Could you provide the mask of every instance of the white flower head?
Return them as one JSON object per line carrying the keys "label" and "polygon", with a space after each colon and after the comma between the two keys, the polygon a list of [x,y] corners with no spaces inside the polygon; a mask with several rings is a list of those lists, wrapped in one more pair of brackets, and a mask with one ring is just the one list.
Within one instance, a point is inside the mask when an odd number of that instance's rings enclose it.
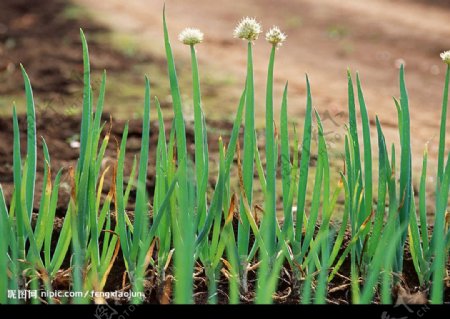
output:
{"label": "white flower head", "polygon": [[445,63],[450,65],[450,49],[449,51],[445,51],[440,54],[440,56]]}
{"label": "white flower head", "polygon": [[239,38],[244,40],[253,41],[257,40],[260,33],[262,33],[262,29],[261,24],[254,19],[256,18],[244,17],[238,24],[234,31],[234,36],[235,38]]}
{"label": "white flower head", "polygon": [[179,35],[179,41],[187,45],[194,45],[202,42],[203,40],[204,35],[199,29],[191,28],[185,28]]}
{"label": "white flower head", "polygon": [[282,45],[282,43],[286,40],[287,36],[282,32],[281,31],[278,26],[273,26],[266,34],[266,40],[274,46],[278,47]]}

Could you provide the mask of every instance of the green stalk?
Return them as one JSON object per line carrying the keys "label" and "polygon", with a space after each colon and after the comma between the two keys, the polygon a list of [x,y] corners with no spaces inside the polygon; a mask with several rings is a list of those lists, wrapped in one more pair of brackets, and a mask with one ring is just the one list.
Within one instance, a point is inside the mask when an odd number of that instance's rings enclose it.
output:
{"label": "green stalk", "polygon": [[[388,177],[389,177],[388,181],[389,199],[388,218],[398,215],[399,207],[399,197],[397,193],[397,185],[396,160],[396,156],[395,147],[392,143],[391,152],[391,167],[388,167]],[[400,259],[397,255],[394,261],[392,270],[395,272],[398,272]],[[399,225],[398,219],[395,219],[395,222]]]}
{"label": "green stalk", "polygon": [[391,275],[392,269],[392,260],[390,265],[389,266],[389,262],[386,258],[385,263],[385,265],[383,271],[381,275],[381,304],[391,304],[392,302],[392,273]]}
{"label": "green stalk", "polygon": [[99,95],[96,108],[94,120],[93,125],[93,136],[94,134],[93,143],[93,154],[97,155],[97,160],[95,162],[95,178],[97,179],[100,172],[99,171],[100,166],[97,166],[97,162],[103,160],[104,151],[103,148],[103,143],[98,154],[97,154],[99,141],[100,139],[100,134],[103,128],[100,122],[101,120],[103,110],[105,97],[106,81],[106,71],[103,71],[102,78],[99,91]]}
{"label": "green stalk", "polygon": [[[282,229],[284,239],[295,244],[295,230],[293,218],[293,213],[292,209],[295,195],[298,188],[298,181],[299,159],[299,141],[295,125],[293,126],[294,136],[294,142],[293,149],[296,150],[293,155],[292,167],[290,173],[290,187],[287,200],[285,205],[283,205],[285,217],[284,222]],[[278,143],[276,147],[278,148]]]}
{"label": "green stalk", "polygon": [[84,33],[82,29],[80,29],[80,36],[82,44],[83,56],[83,63],[84,69],[83,78],[84,82],[83,97],[82,122],[81,120],[80,146],[80,154],[79,171],[81,171],[84,164],[85,154],[87,146],[87,141],[89,133],[89,129],[92,115],[91,102],[90,103],[91,97],[90,70],[89,54],[87,42]]}
{"label": "green stalk", "polygon": [[15,105],[13,108],[13,140],[14,138],[13,147],[13,174],[14,186],[15,212],[16,218],[17,236],[17,240],[18,250],[17,254],[20,259],[25,259],[25,232],[23,224],[22,215],[21,208],[22,210],[22,200],[20,191],[22,183],[22,168],[20,146],[20,133],[16,110]]}
{"label": "green stalk", "polygon": [[135,211],[134,230],[130,257],[132,262],[136,263],[140,243],[143,238],[143,233],[147,227],[148,223],[148,214],[146,197],[147,177],[147,173],[149,150],[150,122],[150,83],[147,75],[145,78],[145,89],[144,112],[142,128],[142,136],[140,154],[136,196]]}
{"label": "green stalk", "polygon": [[300,302],[303,304],[310,304],[311,302],[312,285],[314,278],[315,271],[318,265],[314,262],[318,259],[319,250],[322,246],[323,242],[326,238],[325,233],[320,233],[315,239],[312,243],[307,257],[304,261],[303,264],[304,269],[307,271],[305,280],[302,285],[302,289],[301,293]]}
{"label": "green stalk", "polygon": [[[147,234],[147,230],[149,223],[147,204],[147,191],[146,193],[147,179],[148,156],[149,148],[150,122],[150,84],[147,75],[145,78],[145,88],[144,111],[141,147],[140,153],[139,172],[137,184],[137,193],[135,207],[135,217],[133,229],[133,237],[131,246],[130,259],[135,265],[136,270],[133,285],[133,291],[140,292],[143,290],[144,274],[145,270],[140,266],[138,253],[140,248],[146,251],[148,247],[141,247]],[[142,300],[138,297],[134,297],[132,301],[134,303],[140,303]]]}
{"label": "green stalk", "polygon": [[310,85],[309,80],[306,74],[307,97],[306,104],[306,110],[302,144],[301,152],[299,184],[298,185],[296,221],[295,234],[295,241],[301,246],[302,236],[303,221],[305,214],[306,191],[308,182],[309,165],[311,153],[311,142],[312,120],[312,101]]}
{"label": "green stalk", "polygon": [[[22,208],[21,206],[22,220],[22,225],[29,243],[29,251],[28,255],[26,255],[24,259],[28,261],[33,269],[35,267],[44,268],[43,263],[40,257],[39,249],[38,249],[35,237],[31,226],[31,222],[26,210],[26,202],[21,202]],[[25,181],[27,180],[28,164],[27,160],[25,160],[23,168],[24,173],[23,174],[22,184],[20,190],[21,194],[21,198],[25,198],[26,191],[27,189],[27,185]]]}
{"label": "green stalk", "polygon": [[0,184],[0,230],[4,237],[0,242],[0,304],[6,304],[8,300],[7,298],[8,282],[8,269],[9,263],[8,259],[9,237],[7,234],[10,233],[10,230],[8,218],[8,212],[2,188]]}
{"label": "green stalk", "polygon": [[[124,196],[124,203],[125,207],[127,207],[129,203],[129,198],[131,191],[132,187],[136,187],[135,183],[136,175],[137,159],[136,154],[133,158],[130,175],[128,176],[127,185],[125,189]],[[129,226],[131,234],[132,233],[134,233],[134,227],[128,217],[126,215],[126,222]],[[137,206],[134,210],[138,210]]]}
{"label": "green stalk", "polygon": [[321,264],[322,266],[319,273],[318,282],[316,290],[314,304],[325,304],[326,302],[328,283],[327,279],[328,277],[328,268],[327,266],[329,262],[330,253],[330,249],[328,241],[329,232],[328,234],[328,227],[326,232],[323,232],[324,238],[320,244],[321,248]]}
{"label": "green stalk", "polygon": [[[275,156],[275,140],[273,108],[273,75],[276,46],[272,46],[268,69],[266,95],[266,192],[265,196],[264,233],[265,241],[270,256],[273,256],[275,252],[276,242],[276,168],[277,166]],[[285,180],[289,181],[290,175],[289,173],[285,171],[285,167],[282,167],[283,189],[283,197],[286,201],[288,198],[289,187],[285,185]],[[282,164],[286,161],[288,166],[290,165],[289,158],[283,158],[286,154],[282,153]],[[287,128],[287,123],[283,123],[286,124],[280,129]],[[287,142],[287,137],[283,144],[283,137],[282,140],[282,145]],[[287,143],[287,149],[289,146]]]}
{"label": "green stalk", "polygon": [[225,161],[226,161],[226,176],[229,176],[230,172],[231,165],[235,156],[235,152],[238,139],[239,135],[239,130],[241,126],[243,114],[245,104],[246,92],[245,88],[240,98],[238,107],[233,125],[232,131],[228,145],[227,150]]}
{"label": "green stalk", "polygon": [[48,215],[50,211],[50,199],[52,188],[51,182],[51,178],[50,159],[47,146],[43,137],[42,139],[43,149],[45,165],[44,166],[43,187],[43,191],[41,195],[39,210],[34,233],[39,250],[41,249],[44,241],[45,233],[45,224],[50,222],[49,221]]}
{"label": "green stalk", "polygon": [[123,255],[125,260],[125,264],[128,272],[131,276],[133,273],[133,264],[130,257],[130,238],[127,228],[126,230],[125,213],[125,209],[123,185],[124,160],[125,158],[126,145],[128,134],[128,124],[127,122],[124,128],[118,156],[117,168],[116,177],[116,193],[115,200],[116,206],[117,222],[121,247]]}
{"label": "green stalk", "polygon": [[226,178],[225,173],[225,151],[223,146],[223,142],[221,138],[219,138],[219,173],[218,182],[215,188],[215,192],[218,192],[217,203],[215,207],[215,211],[209,212],[214,215],[214,224],[211,238],[210,251],[210,255],[213,256],[217,253],[217,249],[221,232],[222,210],[224,205],[223,201],[224,197],[223,195],[225,188],[225,182]]}
{"label": "green stalk", "polygon": [[194,45],[190,45],[193,88],[194,121],[195,158],[196,175],[197,185],[197,217],[199,227],[202,227],[206,216],[206,190],[208,174],[208,160],[205,156],[205,150],[207,149],[203,142],[207,137],[207,132],[206,127],[202,124],[204,123],[201,102],[201,95],[198,65],[195,48]]}
{"label": "green stalk", "polygon": [[[329,189],[329,166],[327,152],[325,142],[323,135],[323,130],[321,122],[317,112],[315,112],[319,130],[318,135],[319,142],[318,155],[318,159],[317,163],[313,194],[310,213],[305,233],[305,237],[302,246],[301,245],[300,261],[302,260],[311,244],[314,234],[315,228],[319,213],[321,198],[322,195],[323,201],[322,205],[323,209],[322,212],[327,212],[328,211]],[[323,191],[321,190],[323,185]],[[325,213],[322,214],[325,216]]]}
{"label": "green stalk", "polygon": [[350,143],[351,137],[347,129],[347,135],[346,133],[344,142],[345,158],[345,173],[347,177],[348,188],[349,194],[348,193],[349,199],[349,204],[348,206],[352,235],[356,233],[357,226],[357,222],[355,214],[354,203],[354,178],[353,165],[351,156],[351,152]]}
{"label": "green stalk", "polygon": [[178,202],[179,208],[179,217],[178,222],[184,227],[180,227],[181,231],[181,238],[175,238],[183,246],[177,246],[175,254],[175,265],[176,273],[180,275],[176,280],[175,291],[175,303],[192,303],[193,299],[192,297],[193,283],[192,274],[194,263],[193,254],[194,246],[187,237],[192,237],[193,229],[192,219],[193,213],[189,205],[188,190],[188,184],[186,175],[187,171],[187,153],[185,125],[182,110],[182,105],[173,55],[169,39],[164,7],[163,16],[163,23],[165,46],[168,68],[173,106],[175,117],[174,117],[176,133],[177,145],[178,167],[181,172],[179,179],[179,198]]}
{"label": "green stalk", "polygon": [[428,151],[428,147],[426,146],[423,156],[422,169],[420,182],[419,199],[420,226],[421,230],[421,236],[423,248],[424,252],[428,251],[429,247],[428,231],[427,220],[426,196],[426,183],[427,173]]}
{"label": "green stalk", "polygon": [[33,205],[35,185],[36,169],[36,161],[37,159],[36,154],[37,150],[36,137],[36,129],[35,108],[33,95],[30,80],[25,70],[21,64],[22,75],[24,79],[26,96],[27,112],[27,154],[28,168],[26,184],[27,184],[26,198],[24,198],[26,201],[26,207],[29,218],[30,218],[33,210]]}
{"label": "green stalk", "polygon": [[[164,121],[159,101],[155,97],[155,102],[158,114],[158,118],[159,128],[157,149],[156,168],[156,179],[153,205],[154,209],[160,209],[162,199],[167,192],[168,184],[168,173],[169,163],[167,151],[167,146]],[[160,239],[160,248],[158,251],[158,272],[162,281],[165,281],[165,263],[169,253],[171,241],[170,226],[170,211],[162,217],[161,224],[157,231],[157,235]]]}
{"label": "green stalk", "polygon": [[344,238],[347,227],[349,215],[349,204],[350,206],[349,189],[347,179],[341,171],[341,179],[343,183],[345,200],[344,198],[344,214],[342,218],[342,222],[338,233],[336,237],[334,245],[329,258],[328,264],[328,268],[331,268],[341,248]]}
{"label": "green stalk", "polygon": [[[98,176],[100,172],[101,166],[108,144],[110,137],[110,132],[107,132],[103,140],[97,155],[97,160],[96,158],[95,167],[96,175],[98,178]],[[98,144],[94,144],[95,147]]]}
{"label": "green stalk", "polygon": [[[88,259],[87,250],[88,233],[91,229],[93,235],[97,236],[96,221],[96,217],[93,211],[95,203],[95,183],[89,180],[93,178],[94,171],[89,167],[95,163],[92,155],[94,139],[92,123],[92,92],[90,80],[90,68],[88,46],[83,32],[80,28],[80,34],[83,50],[84,83],[83,94],[83,109],[82,114],[81,137],[80,156],[75,177],[75,189],[71,192],[76,195],[71,202],[71,222],[73,240],[72,244],[74,256],[73,261],[74,291],[84,291],[83,274]],[[84,298],[75,297],[74,302],[79,303],[84,302]],[[89,202],[94,198],[94,203]]]}
{"label": "green stalk", "polygon": [[74,206],[70,201],[69,203],[69,207],[66,214],[61,232],[55,249],[50,263],[50,269],[49,273],[51,277],[55,276],[57,272],[60,268],[63,262],[69,248],[71,240],[72,234],[72,213]]}
{"label": "green stalk", "polygon": [[331,198],[330,195],[330,167],[328,154],[326,141],[325,140],[323,126],[319,115],[316,109],[315,111],[315,115],[318,126],[318,133],[319,145],[318,156],[323,157],[323,191],[322,214],[322,223],[321,228],[326,227],[326,230],[328,230],[329,225],[330,205]]}
{"label": "green stalk", "polygon": [[95,208],[96,204],[96,191],[95,193],[96,184],[95,159],[93,155],[89,165],[88,193],[88,197],[87,199],[89,203],[88,207],[89,209],[88,213],[89,215],[88,227],[90,230],[90,237],[91,245],[87,244],[87,238],[86,242],[88,252],[91,257],[90,264],[91,262],[91,270],[94,274],[94,278],[98,278],[97,273],[100,266],[100,257],[98,235],[98,217],[97,212]]}
{"label": "green stalk", "polygon": [[310,213],[308,221],[306,228],[305,236],[301,250],[300,257],[304,256],[307,250],[311,243],[313,237],[316,224],[319,212],[321,193],[323,177],[324,170],[323,167],[323,157],[320,155],[317,164],[314,184],[314,188]]}
{"label": "green stalk", "polygon": [[[245,101],[246,105],[245,112],[245,119],[243,159],[243,177],[244,189],[250,208],[252,205],[253,184],[254,164],[255,131],[254,124],[254,88],[253,71],[252,48],[252,44],[249,40],[248,45],[246,91],[246,97]],[[250,224],[248,219],[245,214],[241,214],[242,221],[239,225],[238,230],[238,250],[242,269],[246,269],[246,263],[248,252],[250,229]],[[240,211],[244,211],[245,207],[241,203]]]}
{"label": "green stalk", "polygon": [[[74,198],[70,200],[69,207],[72,231],[72,246],[73,260],[71,260],[73,287],[73,291],[83,291],[83,282],[82,278],[83,268],[83,258],[84,258],[80,239],[80,235],[78,229],[78,224],[77,220],[78,216],[77,212],[77,208],[74,202]],[[75,297],[73,303],[78,304],[82,302],[82,298]]]}
{"label": "green stalk", "polygon": [[365,207],[366,210],[364,215],[364,219],[371,214],[372,210],[372,197],[373,199],[372,190],[372,153],[371,148],[370,127],[368,114],[360,81],[359,75],[357,72],[356,77],[357,83],[358,97],[360,108],[362,124],[363,131],[364,153],[364,185]]}
{"label": "green stalk", "polygon": [[[404,75],[404,66],[402,65],[400,72],[400,95],[401,93],[400,103],[402,112],[402,134],[401,132],[402,139],[401,143],[400,176],[400,197],[402,205],[400,207],[400,224],[404,224],[408,222],[410,213],[412,192],[411,159],[410,127],[410,121],[408,95],[406,89]],[[403,256],[403,249],[407,234],[406,229],[402,236],[397,253],[397,265],[400,269],[394,269],[401,272]]]}
{"label": "green stalk", "polygon": [[401,239],[402,233],[407,229],[406,225],[403,225],[399,231],[395,231],[395,227],[393,222],[391,222],[386,225],[382,239],[372,262],[369,266],[369,270],[359,302],[362,304],[369,304],[373,298],[373,295],[376,290],[382,266],[392,264],[395,257],[396,247]]}
{"label": "green stalk", "polygon": [[411,202],[411,210],[409,222],[408,232],[409,244],[409,248],[413,262],[414,267],[418,276],[419,281],[420,285],[424,285],[424,273],[426,268],[422,246],[420,243],[420,234],[419,227],[417,222],[416,209],[414,199],[414,193]]}
{"label": "green stalk", "polygon": [[228,230],[231,234],[229,235],[229,239],[226,246],[226,252],[228,260],[231,266],[230,272],[229,285],[229,298],[230,296],[229,303],[232,304],[238,304],[240,300],[239,283],[239,263],[238,259],[237,248],[234,236],[232,232],[231,225],[230,225]]}
{"label": "green stalk", "polygon": [[[287,97],[288,83],[286,83],[283,93],[282,106],[281,104],[280,127],[281,149],[281,162],[280,166],[281,170],[282,185],[283,203],[284,221],[284,225],[288,226],[293,224],[292,208],[290,200],[291,186],[291,177],[292,169],[290,160],[289,143],[287,104]],[[277,144],[275,144],[274,151],[276,155],[274,160],[276,161],[278,159],[277,150],[278,152]],[[273,206],[276,207],[276,192],[275,190],[273,196],[274,202]],[[277,166],[277,163],[275,162],[275,167]],[[294,165],[298,165],[294,161]],[[294,190],[293,186],[291,190]],[[266,141],[267,144],[267,138]]]}
{"label": "green stalk", "polygon": [[385,212],[386,190],[387,190],[386,185],[388,176],[387,167],[387,155],[384,135],[378,117],[376,117],[376,121],[378,137],[379,160],[378,179],[378,196],[377,207],[374,224],[372,230],[372,235],[369,239],[369,245],[368,254],[370,257],[374,256],[376,249],[378,245],[382,230],[384,221]]}
{"label": "green stalk", "polygon": [[[234,157],[237,143],[239,135],[239,131],[242,120],[243,112],[245,104],[245,89],[242,94],[240,99],[238,108],[234,122],[232,131],[226,154],[225,159],[225,169],[224,176],[230,176],[230,170]],[[222,196],[218,192],[214,192],[214,194],[210,205],[205,223],[197,238],[196,242],[196,246],[199,246],[209,233],[213,221],[214,215],[209,213],[212,209],[216,207],[216,203],[218,196]]]}
{"label": "green stalk", "polygon": [[323,240],[321,243],[321,265],[316,292],[315,304],[324,304],[326,301],[327,287],[328,265],[330,254],[329,239],[330,235],[329,226],[332,210],[340,190],[339,186],[331,199],[330,194],[330,166],[324,133],[322,123],[318,113],[316,110],[315,114],[318,125],[319,133],[319,156],[323,157],[324,164],[323,167],[323,191],[322,214],[322,224],[319,230],[319,236],[324,236]]}
{"label": "green stalk", "polygon": [[258,279],[258,284],[256,292],[256,297],[255,304],[271,304],[273,301],[273,295],[276,291],[277,285],[280,275],[279,276],[284,260],[284,253],[278,252],[274,259],[273,265],[271,268],[270,265],[269,256],[262,254],[261,261],[260,271],[260,275]]}
{"label": "green stalk", "polygon": [[[267,192],[266,186],[267,188],[266,178],[261,158],[259,149],[257,143],[255,143],[254,146],[254,158],[256,170],[260,182],[261,190],[263,195],[266,196]],[[255,133],[255,141],[257,141],[258,140],[256,130]]]}
{"label": "green stalk", "polygon": [[[448,90],[450,78],[450,63],[447,67],[446,74],[444,89],[443,94],[443,98],[441,115],[440,134],[439,146],[438,159],[438,164],[436,182],[436,195],[438,194],[440,193],[440,188],[441,188],[444,171],[445,148],[446,132],[447,109],[448,105]],[[435,236],[434,231],[431,240],[431,246],[434,246]],[[440,206],[439,205],[439,199],[437,195],[436,198],[436,207]]]}
{"label": "green stalk", "polygon": [[[209,214],[214,214],[215,216],[214,225],[209,248],[208,264],[210,264],[206,266],[206,273],[208,280],[208,303],[214,304],[217,303],[217,284],[216,279],[218,271],[217,265],[211,264],[210,259],[215,259],[218,254],[219,238],[222,232],[221,225],[222,217],[223,199],[223,195],[225,184],[226,175],[224,175],[225,171],[225,153],[222,140],[220,137],[219,142],[219,156],[220,156],[218,185],[216,186],[215,191],[219,193],[217,204],[216,212],[209,212]],[[220,255],[224,252],[222,251]]]}
{"label": "green stalk", "polygon": [[436,304],[442,304],[444,296],[444,278],[446,271],[446,262],[448,254],[448,250],[446,250],[445,237],[445,217],[449,194],[450,180],[450,154],[449,152],[441,186],[440,191],[437,195],[439,199],[438,205],[436,208],[436,214],[433,235],[434,239],[433,248],[435,257],[432,268],[433,276],[431,294],[431,303]]}
{"label": "green stalk", "polygon": [[[349,121],[349,130],[350,134],[351,150],[353,153],[353,160],[354,165],[353,170],[353,177],[357,177],[353,184],[350,184],[351,190],[353,185],[357,185],[356,192],[355,194],[358,198],[363,186],[362,180],[360,148],[359,143],[357,123],[356,116],[355,99],[354,94],[353,83],[349,69],[347,72],[348,82],[348,99]],[[358,210],[356,217],[357,219],[357,226],[359,227],[365,218],[364,214],[360,214]],[[358,252],[361,248],[362,243],[358,243]],[[365,207],[363,202],[362,209],[365,212]]]}
{"label": "green stalk", "polygon": [[[21,287],[21,272],[19,263],[18,250],[18,244],[16,236],[17,226],[13,223],[11,219],[9,219],[9,223],[10,231],[5,234],[10,234],[9,240],[10,244],[10,266],[11,276],[12,280],[9,280],[9,285],[10,289],[17,290]],[[20,302],[16,299],[8,299],[9,303],[13,304],[17,304]],[[10,210],[10,217],[15,214]]]}
{"label": "green stalk", "polygon": [[[48,219],[52,222],[54,222],[59,191],[60,181],[62,173],[62,169],[60,169],[57,174],[54,181],[52,192],[50,200],[50,211]],[[46,227],[45,232],[44,251],[45,261],[45,265],[48,272],[50,272],[51,256],[51,240],[53,231],[53,227]]]}
{"label": "green stalk", "polygon": [[436,194],[438,194],[440,186],[442,182],[444,170],[445,150],[446,132],[447,110],[448,106],[448,93],[450,78],[450,64],[448,64],[446,69],[445,84],[444,83],[443,97],[441,114],[440,133],[439,145],[438,160],[437,174],[436,185]]}
{"label": "green stalk", "polygon": [[331,273],[328,278],[328,282],[330,282],[334,277],[339,270],[343,263],[344,263],[345,259],[350,251],[354,252],[354,247],[357,243],[360,238],[361,234],[363,234],[368,224],[369,219],[366,219],[356,232],[355,234],[350,241],[342,254],[339,259],[336,263]]}

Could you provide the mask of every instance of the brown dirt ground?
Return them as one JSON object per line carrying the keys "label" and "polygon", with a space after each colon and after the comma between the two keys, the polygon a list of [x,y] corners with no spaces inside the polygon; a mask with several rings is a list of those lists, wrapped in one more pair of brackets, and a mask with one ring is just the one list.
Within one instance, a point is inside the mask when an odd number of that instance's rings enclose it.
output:
{"label": "brown dirt ground", "polygon": [[[59,112],[67,114],[79,114],[81,104],[83,73],[81,43],[78,29],[82,27],[89,40],[90,57],[92,77],[92,86],[94,91],[98,90],[100,77],[95,77],[106,69],[109,79],[131,73],[135,79],[133,68],[142,63],[152,64],[157,63],[149,54],[135,54],[131,57],[107,44],[103,39],[107,38],[109,33],[107,28],[93,21],[84,11],[67,0],[44,0],[40,1],[12,0],[0,1],[0,114],[11,114],[11,104],[15,101],[19,110],[24,110],[23,78],[20,69],[20,63],[24,65],[32,84],[35,100],[37,114]],[[138,79],[140,84],[144,76],[140,73]],[[109,95],[117,98],[113,89]],[[117,103],[122,102],[118,98]]]}
{"label": "brown dirt ground", "polygon": [[[18,62],[24,64],[32,82],[34,94],[50,102],[46,104],[36,103],[37,125],[37,136],[45,138],[51,154],[54,173],[60,168],[75,165],[75,161],[78,156],[78,150],[69,147],[70,139],[76,139],[79,133],[79,119],[67,117],[58,111],[70,108],[76,104],[67,105],[72,94],[82,96],[82,68],[81,43],[79,39],[79,27],[83,26],[86,32],[98,35],[105,34],[106,29],[86,18],[79,17],[72,19],[65,16],[64,11],[69,7],[69,2],[64,0],[44,0],[39,2],[19,0],[0,2],[0,82],[0,95],[23,95],[23,81]],[[91,41],[90,46],[92,71],[99,71],[106,68],[114,72],[127,72],[131,64],[150,58],[139,56],[132,59],[107,46]],[[4,188],[6,197],[10,200],[12,189],[12,118],[1,118],[0,123],[0,182]],[[43,160],[38,160],[37,193],[38,199],[42,188]],[[22,138],[21,145],[24,151],[26,146],[26,118],[21,116],[20,125]],[[38,158],[42,157],[42,143],[38,138]],[[64,184],[59,208],[63,208],[65,199]],[[2,108],[11,108],[11,105],[1,105]],[[75,106],[79,108],[80,102]]]}
{"label": "brown dirt ground", "polygon": [[[81,45],[78,28],[74,28],[74,21],[63,17],[63,11],[67,6],[67,1],[51,1],[33,2],[21,0],[17,1],[2,1],[0,5],[0,68],[2,79],[2,85],[0,89],[0,94],[4,95],[17,92],[22,86],[21,72],[17,72],[19,62],[25,66],[31,79],[40,79],[32,82],[34,91],[36,95],[64,93],[68,94],[78,89],[78,83],[74,83],[74,74],[82,74],[81,51],[77,48]],[[106,68],[113,70],[126,68],[126,61],[119,55],[110,49],[93,44],[94,48],[93,70]],[[82,19],[77,22],[84,26],[87,32],[97,33],[105,32],[105,28],[86,20]],[[97,58],[101,53],[102,59]]]}
{"label": "brown dirt ground", "polygon": [[[311,79],[314,106],[318,109],[322,117],[330,116],[332,121],[325,121],[325,130],[335,135],[334,143],[337,151],[341,151],[347,103],[346,74],[347,67],[360,73],[370,117],[372,122],[372,137],[376,142],[375,115],[379,116],[384,128],[388,143],[398,143],[397,118],[392,96],[398,96],[398,66],[403,61],[406,66],[406,79],[410,97],[413,157],[413,167],[420,169],[424,145],[429,141],[430,165],[435,166],[445,65],[440,60],[439,53],[450,48],[447,40],[450,36],[450,29],[444,27],[450,19],[450,7],[448,1],[375,0],[357,1],[323,0],[319,1],[299,0],[265,0],[223,1],[218,5],[213,5],[207,0],[186,0],[182,1],[166,1],[169,29],[177,58],[188,59],[189,51],[176,41],[177,34],[186,26],[197,27],[205,31],[205,43],[197,47],[200,67],[213,73],[230,76],[230,85],[226,86],[221,101],[230,101],[230,96],[238,96],[245,78],[246,46],[232,38],[232,31],[237,21],[243,16],[253,16],[262,22],[265,30],[274,23],[287,32],[288,40],[278,52],[275,74],[275,101],[280,101],[284,82],[289,80],[291,120],[302,123],[305,95],[304,73],[307,72]],[[103,1],[74,0],[94,12],[103,12],[92,16],[114,30],[131,35],[149,51],[163,53],[162,20],[163,0],[151,1],[130,0],[125,3],[120,0]],[[254,55],[256,88],[261,94],[256,94],[257,114],[263,119],[265,81],[269,47],[263,40],[257,40]],[[205,103],[207,116],[219,116],[215,103]],[[235,108],[235,102],[220,104],[221,114],[226,114]],[[434,170],[430,170],[430,187],[433,182]],[[450,143],[447,137],[447,148]]]}

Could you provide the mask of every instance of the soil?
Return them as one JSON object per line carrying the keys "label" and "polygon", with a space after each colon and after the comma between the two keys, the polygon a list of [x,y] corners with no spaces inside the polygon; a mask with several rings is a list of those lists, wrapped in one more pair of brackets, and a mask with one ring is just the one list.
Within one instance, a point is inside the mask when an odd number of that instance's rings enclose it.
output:
{"label": "soil", "polygon": [[[62,12],[66,6],[66,1],[53,1],[45,0],[41,2],[20,1],[2,1],[0,5],[0,19],[1,23],[0,42],[0,68],[3,77],[0,89],[0,95],[14,93],[21,89],[22,78],[20,72],[16,72],[19,61],[26,67],[30,77],[39,80],[33,82],[34,92],[39,94],[70,93],[73,89],[71,88],[74,72],[82,74],[81,53],[79,49],[80,43],[78,29],[74,28],[73,21],[62,18]],[[90,32],[102,32],[106,30],[87,21],[81,21]],[[115,63],[106,63],[111,69],[124,67],[124,63],[117,54],[113,59]],[[97,47],[95,51],[104,53],[105,49]],[[94,63],[93,68],[100,67]],[[104,61],[108,61],[107,55]]]}
{"label": "soil", "polygon": [[[264,31],[275,23],[288,34],[287,42],[278,50],[275,68],[275,104],[279,110],[284,83],[289,80],[289,104],[290,120],[302,123],[305,109],[305,90],[304,72],[308,73],[311,83],[314,105],[324,119],[325,132],[333,133],[328,136],[337,151],[342,151],[344,126],[347,116],[347,87],[346,74],[347,68],[360,73],[369,114],[372,124],[372,139],[376,142],[375,115],[379,116],[385,132],[387,143],[398,143],[397,113],[391,96],[399,96],[398,73],[399,65],[403,62],[406,67],[406,80],[410,99],[413,157],[413,167],[420,170],[425,143],[429,142],[429,165],[435,165],[437,150],[445,66],[440,59],[439,53],[450,48],[445,40],[450,37],[450,29],[444,27],[450,19],[450,6],[448,1],[442,0],[378,0],[356,1],[324,0],[320,1],[298,0],[266,0],[226,1],[219,6],[211,5],[209,0],[187,0],[166,3],[166,12],[169,30],[178,63],[189,58],[189,51],[175,39],[184,27],[198,27],[205,32],[205,41],[197,49],[201,70],[215,74],[227,75],[229,84],[221,83],[223,90],[218,103],[204,103],[207,117],[224,115],[234,110],[236,98],[230,101],[230,96],[238,97],[245,79],[246,47],[241,41],[232,38],[232,32],[238,20],[247,15],[255,17],[262,22]],[[93,17],[113,30],[128,34],[133,37],[149,51],[163,53],[162,20],[163,0],[151,1],[131,0],[124,3],[120,0],[103,1],[74,0],[94,12],[103,12]],[[265,82],[270,45],[260,38],[254,45],[254,65],[256,92],[256,112],[260,119],[264,119]],[[446,137],[450,148],[449,130]],[[222,111],[218,115],[217,106]]]}
{"label": "soil", "polygon": [[[131,57],[96,39],[108,35],[108,29],[93,21],[86,13],[80,12],[71,15],[69,10],[79,10],[66,0],[46,0],[38,1],[16,0],[0,1],[0,82],[0,96],[23,96],[23,81],[19,63],[23,64],[31,80],[36,101],[36,124],[37,136],[45,139],[50,152],[53,177],[60,168],[64,168],[65,174],[70,166],[75,166],[80,150],[70,147],[70,142],[79,140],[80,120],[79,116],[69,116],[64,114],[78,114],[77,110],[71,113],[71,107],[80,107],[83,81],[82,76],[83,72],[82,55],[79,28],[83,27],[84,32],[94,38],[89,43],[91,70],[95,74],[107,69],[109,74],[127,74],[134,65],[144,62],[153,63],[151,55],[138,54]],[[8,201],[11,199],[13,179],[12,172],[12,119],[8,117],[0,117],[0,181]],[[128,174],[134,156],[139,153],[141,124],[136,120],[131,120],[127,152],[127,170]],[[43,168],[42,140],[38,138],[38,149],[36,198],[40,198],[42,190]],[[67,206],[69,187],[67,176],[63,174],[58,210],[58,214],[63,214]],[[22,152],[26,151],[26,116],[19,116]],[[112,128],[112,140],[121,138],[124,121],[118,121]],[[115,158],[115,148],[111,142],[106,155],[109,160]],[[11,105],[0,104],[0,110],[11,109]],[[77,105],[71,103],[73,97],[78,98]],[[152,132],[152,148],[155,144],[155,137]],[[104,116],[104,121],[109,121],[110,114]],[[39,204],[36,200],[34,209],[37,210]],[[38,103],[45,100],[49,103]],[[149,176],[153,173],[150,169]]]}
{"label": "soil", "polygon": [[[68,114],[79,114],[82,94],[83,74],[82,54],[79,28],[82,27],[89,41],[90,61],[92,74],[99,74],[106,69],[108,73],[108,78],[130,73],[133,67],[142,63],[154,63],[151,56],[147,54],[136,54],[132,57],[126,55],[118,49],[113,48],[103,40],[109,33],[107,28],[95,22],[81,8],[74,6],[69,0],[46,0],[38,1],[16,0],[0,1],[0,80],[2,84],[0,88],[0,114],[11,114],[11,105],[15,100],[20,112],[23,108],[23,80],[20,68],[20,63],[24,66],[30,78],[32,84],[37,113],[47,113],[62,112]],[[94,76],[91,84],[95,92],[99,84]]]}

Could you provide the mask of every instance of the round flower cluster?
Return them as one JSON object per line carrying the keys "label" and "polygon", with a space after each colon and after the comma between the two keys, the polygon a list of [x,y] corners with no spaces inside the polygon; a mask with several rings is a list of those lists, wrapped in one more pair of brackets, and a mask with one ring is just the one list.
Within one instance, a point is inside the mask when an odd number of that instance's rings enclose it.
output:
{"label": "round flower cluster", "polygon": [[442,52],[440,55],[440,56],[445,63],[450,65],[450,50],[448,51]]}
{"label": "round flower cluster", "polygon": [[284,41],[285,41],[287,37],[277,26],[273,26],[266,34],[266,40],[273,45],[277,47],[281,46]]}
{"label": "round flower cluster", "polygon": [[[257,40],[260,34],[263,32],[261,24],[254,18],[244,17],[238,24],[235,29],[233,33],[234,37],[252,42]],[[185,28],[179,35],[179,41],[184,44],[192,46],[202,42],[205,35],[198,29],[192,28]],[[276,47],[280,47],[287,37],[277,26],[273,26],[265,35],[266,40],[271,44]]]}
{"label": "round flower cluster", "polygon": [[234,31],[234,37],[237,38],[244,39],[242,40],[254,41],[258,39],[260,33],[262,33],[262,29],[261,24],[257,22],[255,18],[245,17],[238,24]]}
{"label": "round flower cluster", "polygon": [[190,45],[194,45],[202,42],[203,40],[204,35],[199,29],[191,28],[185,28],[179,35],[179,39],[183,44]]}

